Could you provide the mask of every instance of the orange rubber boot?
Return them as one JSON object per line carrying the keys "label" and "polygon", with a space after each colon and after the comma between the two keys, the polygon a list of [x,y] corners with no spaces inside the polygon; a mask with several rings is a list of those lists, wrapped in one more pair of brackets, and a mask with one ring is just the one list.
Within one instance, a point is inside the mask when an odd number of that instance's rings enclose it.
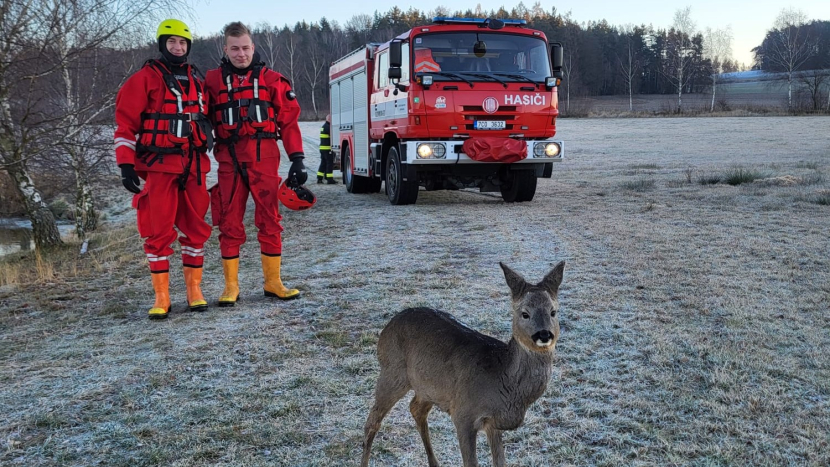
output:
{"label": "orange rubber boot", "polygon": [[155,273],[151,274],[153,286],[155,293],[155,303],[148,313],[150,319],[165,319],[170,311],[171,305],[169,294],[169,273],[165,272],[163,273]]}
{"label": "orange rubber boot", "polygon": [[186,293],[189,310],[200,312],[207,311],[208,305],[201,291],[200,286],[202,279],[203,269],[200,267],[196,268],[192,267],[184,267],[184,276],[186,288]]}
{"label": "orange rubber boot", "polygon": [[225,287],[218,301],[218,305],[221,307],[233,307],[239,299],[240,294],[238,281],[239,257],[231,259],[222,259],[223,269],[225,281]]}

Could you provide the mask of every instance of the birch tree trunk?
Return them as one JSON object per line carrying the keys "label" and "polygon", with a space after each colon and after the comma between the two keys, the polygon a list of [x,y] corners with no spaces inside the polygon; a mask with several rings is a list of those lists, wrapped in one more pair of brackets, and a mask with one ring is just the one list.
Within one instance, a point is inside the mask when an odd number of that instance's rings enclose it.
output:
{"label": "birch tree trunk", "polygon": [[793,110],[792,99],[792,90],[793,72],[790,70],[788,73],[788,108],[791,112]]}
{"label": "birch tree trunk", "polygon": [[709,112],[713,112],[716,100],[716,93],[718,77],[724,70],[724,65],[730,58],[732,53],[731,46],[733,37],[731,27],[727,26],[726,28],[713,30],[707,27],[704,39],[704,55],[710,59],[713,66],[712,73],[712,99]]}
{"label": "birch tree trunk", "polygon": [[86,239],[87,233],[94,231],[97,227],[98,214],[95,207],[92,187],[87,174],[87,169],[82,150],[75,148],[69,148],[68,151],[71,158],[71,163],[75,175],[76,185],[75,210],[75,218],[76,232],[78,239],[82,241]]}
{"label": "birch tree trunk", "polygon": [[[83,141],[83,129],[80,123],[78,101],[73,80],[66,62],[62,61],[59,66],[60,74],[64,87],[64,101],[67,129],[67,144],[63,145],[70,158],[70,164],[74,173],[76,185],[75,210],[75,217],[76,233],[79,240],[84,241],[88,232],[94,231],[97,225],[97,214],[87,171],[88,167],[85,158],[87,148]],[[60,36],[55,42],[61,57],[66,57],[70,51],[64,36]],[[94,87],[94,78],[98,76],[94,72],[90,86]]]}
{"label": "birch tree trunk", "polygon": [[40,249],[63,244],[54,216],[45,203],[41,194],[30,177],[23,161],[19,161],[5,167],[7,171],[14,181],[18,192],[22,195],[27,216],[31,220],[36,248]]}
{"label": "birch tree trunk", "polygon": [[23,150],[26,144],[26,136],[24,132],[15,132],[17,125],[12,118],[10,103],[5,93],[7,89],[5,80],[0,77],[0,163],[15,182],[15,188],[23,200],[27,216],[31,221],[33,229],[33,238],[38,249],[62,244],[54,216],[45,203],[42,196],[28,172],[23,155]]}
{"label": "birch tree trunk", "polygon": [[710,108],[710,112],[713,112],[715,103],[717,84],[717,74],[713,77],[712,94],[712,98]]}

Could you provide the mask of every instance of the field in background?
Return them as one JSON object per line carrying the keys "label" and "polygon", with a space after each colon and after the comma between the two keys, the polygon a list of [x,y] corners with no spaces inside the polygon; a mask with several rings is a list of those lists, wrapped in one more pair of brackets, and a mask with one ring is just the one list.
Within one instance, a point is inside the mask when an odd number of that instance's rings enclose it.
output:
{"label": "field in background", "polygon": [[[204,288],[213,308],[202,314],[185,312],[181,270],[171,270],[174,312],[166,322],[148,322],[145,310],[153,303],[150,282],[123,189],[111,204],[109,233],[94,240],[87,257],[68,250],[57,264],[43,263],[32,276],[0,286],[0,464],[12,466],[209,466],[357,466],[362,432],[378,370],[374,353],[379,331],[394,313],[407,306],[426,305],[445,309],[475,328],[501,339],[509,337],[509,292],[497,263],[502,260],[531,280],[539,280],[559,259],[568,262],[560,295],[562,332],[552,381],[545,395],[529,409],[524,426],[504,437],[509,466],[592,465],[827,465],[830,461],[830,314],[830,164],[829,117],[767,117],[763,118],[562,119],[558,126],[567,154],[530,203],[505,204],[498,195],[473,192],[421,192],[417,205],[394,207],[381,195],[349,195],[342,186],[312,185],[320,201],[310,212],[284,212],[284,281],[304,293],[300,300],[282,303],[263,298],[257,242],[244,245],[241,264],[242,302],[233,310],[214,307],[223,283],[216,234],[208,245]],[[424,466],[423,448],[404,401],[385,420],[371,457],[375,466]],[[443,465],[461,465],[454,430],[447,415],[435,410],[430,419],[436,454]],[[302,123],[310,172],[316,171],[318,123]],[[1,263],[2,270],[20,277],[24,263]],[[486,442],[480,437],[479,458],[490,466]],[[255,240],[252,211],[248,217],[249,240]]]}
{"label": "field in background", "polygon": [[[756,71],[724,74],[717,87],[714,111],[719,115],[733,114],[739,116],[750,114],[760,115],[769,114],[787,114],[787,81],[779,74],[769,74]],[[560,89],[560,109],[564,115],[578,116],[603,116],[609,114],[622,117],[629,113],[629,97],[625,95],[586,97],[571,97],[569,110],[563,85]],[[639,95],[635,94],[632,99],[633,113],[638,114],[655,114],[669,115],[677,112],[677,94]],[[705,92],[691,94],[687,93],[682,96],[682,107],[684,112],[690,115],[706,115],[710,112],[712,101],[711,88]],[[794,86],[794,100],[796,113],[812,111],[812,104],[803,84],[796,80]],[[830,88],[826,83],[821,89],[821,112],[828,112],[827,92]]]}

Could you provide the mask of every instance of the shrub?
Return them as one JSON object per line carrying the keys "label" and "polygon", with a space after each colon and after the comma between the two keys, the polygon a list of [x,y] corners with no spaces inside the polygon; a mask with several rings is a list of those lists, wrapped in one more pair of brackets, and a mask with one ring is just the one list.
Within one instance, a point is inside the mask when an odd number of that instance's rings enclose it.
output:
{"label": "shrub", "polygon": [[648,179],[640,179],[640,180],[625,182],[620,185],[624,189],[633,191],[638,192],[643,192],[649,190],[653,188],[655,184],[654,180]]}
{"label": "shrub", "polygon": [[824,191],[819,193],[814,197],[813,197],[811,201],[816,204],[826,206],[830,205],[830,191]]}
{"label": "shrub", "polygon": [[757,171],[743,168],[737,168],[727,171],[723,180],[727,184],[735,186],[746,183],[751,183],[757,180],[767,178],[767,175]]}
{"label": "shrub", "polygon": [[702,185],[712,185],[720,183],[722,180],[722,176],[715,174],[710,174],[706,175],[701,175],[698,179],[698,183]]}

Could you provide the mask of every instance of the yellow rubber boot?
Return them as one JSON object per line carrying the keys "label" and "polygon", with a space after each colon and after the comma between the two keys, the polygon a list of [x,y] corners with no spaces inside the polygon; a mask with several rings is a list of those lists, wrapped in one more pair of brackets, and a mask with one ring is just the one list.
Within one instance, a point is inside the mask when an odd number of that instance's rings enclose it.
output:
{"label": "yellow rubber boot", "polygon": [[265,280],[264,289],[264,295],[267,297],[276,297],[283,300],[288,300],[297,298],[300,294],[299,290],[286,288],[283,284],[280,277],[281,261],[281,256],[271,256],[261,255],[264,276]]}
{"label": "yellow rubber boot", "polygon": [[165,272],[163,273],[155,273],[151,274],[153,286],[155,293],[155,303],[148,313],[150,319],[166,319],[171,307],[169,293],[169,273]]}
{"label": "yellow rubber boot", "polygon": [[208,310],[208,305],[201,291],[200,286],[203,270],[202,268],[184,267],[184,276],[186,288],[186,293],[189,311],[193,311],[202,312]]}
{"label": "yellow rubber boot", "polygon": [[233,307],[239,299],[238,271],[239,265],[239,257],[231,259],[222,259],[223,269],[225,281],[225,287],[218,301],[218,305],[221,307]]}

